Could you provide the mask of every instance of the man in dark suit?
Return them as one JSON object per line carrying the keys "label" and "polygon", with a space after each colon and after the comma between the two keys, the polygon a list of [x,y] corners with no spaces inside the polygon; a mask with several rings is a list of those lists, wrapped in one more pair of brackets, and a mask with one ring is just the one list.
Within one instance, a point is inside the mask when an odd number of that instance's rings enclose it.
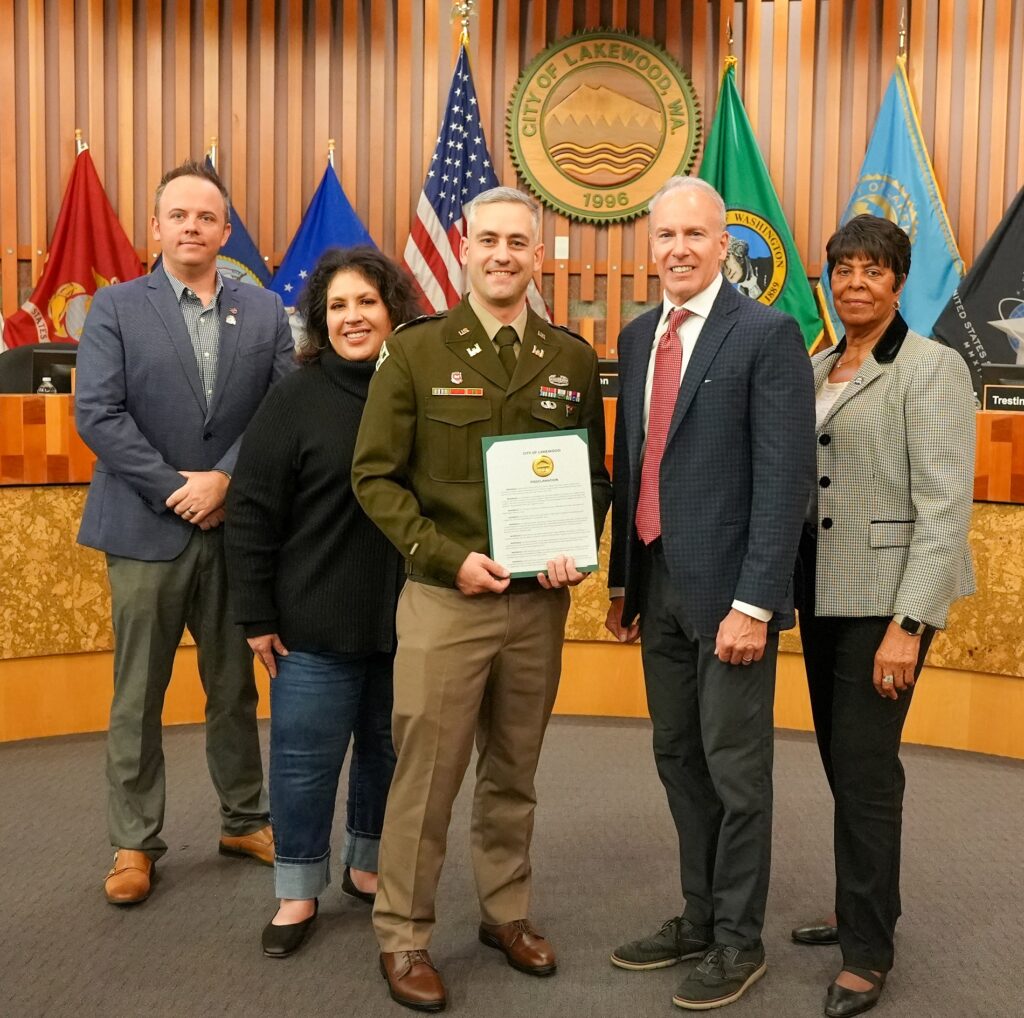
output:
{"label": "man in dark suit", "polygon": [[157,190],[152,230],[162,252],[162,266],[148,276],[97,291],[82,334],[77,364],[76,420],[80,434],[98,458],[79,533],[79,543],[106,552],[115,638],[114,685],[108,740],[108,827],[116,858],[104,885],[112,904],[135,904],[150,895],[153,864],[168,847],[160,837],[165,799],[160,716],[177,646],[186,625],[197,642],[200,676],[206,693],[207,764],[221,804],[221,851],[273,863],[273,848],[255,717],[257,698],[250,653],[241,629],[228,621],[222,540],[223,505],[242,433],[270,385],[290,369],[293,359],[289,324],[276,294],[220,277],[215,260],[230,231],[227,193],[213,170],[191,161],[166,173]]}
{"label": "man in dark suit", "polygon": [[610,631],[623,642],[642,636],[642,653],[656,762],[678,833],[685,909],[652,935],[617,947],[611,961],[625,969],[661,968],[687,958],[701,959],[672,1000],[679,1007],[704,1010],[736,1001],[766,970],[761,935],[769,879],[772,803],[773,705],[778,631],[794,625],[791,581],[799,535],[813,476],[814,395],[809,361],[795,320],[737,293],[720,272],[728,249],[724,204],[714,188],[697,178],[671,178],[651,201],[650,242],[664,292],[663,303],[626,326],[619,339],[620,392],[615,433]]}

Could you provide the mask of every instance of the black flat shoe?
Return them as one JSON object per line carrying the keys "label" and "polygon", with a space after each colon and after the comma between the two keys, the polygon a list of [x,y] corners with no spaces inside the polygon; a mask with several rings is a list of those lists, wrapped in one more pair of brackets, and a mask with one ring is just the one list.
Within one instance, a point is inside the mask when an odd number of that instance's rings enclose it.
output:
{"label": "black flat shoe", "polygon": [[791,936],[793,941],[802,944],[816,946],[822,946],[835,945],[839,943],[837,926],[822,922],[817,922],[792,929]]}
{"label": "black flat shoe", "polygon": [[372,906],[375,901],[375,894],[371,892],[366,892],[359,889],[354,883],[351,878],[350,867],[346,866],[343,873],[342,884],[342,890],[347,894],[359,900]]}
{"label": "black flat shoe", "polygon": [[296,952],[302,945],[318,913],[318,900],[314,898],[314,911],[312,916],[297,923],[282,925],[274,925],[272,921],[265,926],[262,935],[262,949],[265,956],[275,958],[283,958]]}
{"label": "black flat shoe", "polygon": [[829,987],[823,1013],[830,1018],[850,1018],[870,1010],[878,1003],[886,977],[886,972],[878,975],[871,970],[846,965],[844,970],[873,984],[870,989],[863,991],[852,990],[838,985],[834,981]]}

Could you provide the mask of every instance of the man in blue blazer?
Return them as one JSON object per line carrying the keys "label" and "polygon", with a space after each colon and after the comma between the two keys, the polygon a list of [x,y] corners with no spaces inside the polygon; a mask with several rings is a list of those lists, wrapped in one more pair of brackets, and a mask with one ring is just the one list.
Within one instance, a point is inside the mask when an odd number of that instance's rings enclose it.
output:
{"label": "man in blue blazer", "polygon": [[650,203],[650,242],[664,292],[663,303],[630,323],[619,337],[620,390],[614,442],[614,500],[608,629],[624,643],[643,635],[641,646],[656,761],[679,837],[684,911],[651,935],[616,948],[611,961],[624,969],[657,969],[689,958],[700,959],[672,1000],[680,1007],[701,1010],[732,1003],[766,971],[761,934],[769,879],[772,806],[773,707],[778,631],[795,625],[791,584],[798,541],[814,474],[814,399],[811,367],[795,320],[736,292],[720,272],[728,249],[724,203],[713,187],[696,178],[676,177],[669,180]]}
{"label": "man in blue blazer", "polygon": [[222,540],[223,504],[243,432],[269,387],[292,367],[293,345],[282,303],[276,294],[220,276],[215,259],[230,233],[228,194],[214,171],[191,161],[166,173],[157,190],[152,230],[162,252],[162,266],[150,275],[97,291],[81,337],[76,376],[76,419],[79,433],[98,458],[79,533],[79,543],[106,552],[115,638],[114,687],[108,739],[108,827],[116,858],[105,883],[106,898],[113,904],[133,904],[149,896],[153,865],[168,847],[160,837],[165,799],[160,716],[177,646],[186,625],[197,642],[200,675],[206,695],[207,764],[222,807],[220,851],[273,862],[273,847],[256,724],[256,695],[251,656],[241,629],[228,621]]}

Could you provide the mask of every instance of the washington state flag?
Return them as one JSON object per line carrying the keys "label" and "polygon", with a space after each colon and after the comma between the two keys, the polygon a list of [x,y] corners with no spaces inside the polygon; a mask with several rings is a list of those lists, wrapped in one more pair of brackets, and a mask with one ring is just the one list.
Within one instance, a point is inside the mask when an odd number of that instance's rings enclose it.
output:
{"label": "washington state flag", "polygon": [[698,176],[716,188],[726,204],[729,244],[722,274],[739,292],[791,315],[799,325],[807,348],[812,349],[823,336],[823,326],[809,282],[746,113],[735,87],[736,57],[728,56],[725,63],[718,103]]}

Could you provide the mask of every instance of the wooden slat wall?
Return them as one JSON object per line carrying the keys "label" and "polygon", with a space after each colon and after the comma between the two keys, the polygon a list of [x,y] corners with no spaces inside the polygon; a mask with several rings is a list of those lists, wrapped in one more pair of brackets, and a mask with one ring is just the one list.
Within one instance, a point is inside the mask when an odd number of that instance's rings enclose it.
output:
{"label": "wooden slat wall", "polygon": [[[133,242],[148,261],[151,192],[161,172],[187,154],[201,158],[213,135],[219,138],[219,165],[232,188],[235,205],[268,262],[279,261],[322,174],[329,136],[337,140],[336,166],[346,194],[384,251],[401,255],[439,124],[459,38],[447,0],[80,0],[69,18],[66,5],[34,0],[0,2],[0,86],[16,96],[0,110],[0,307],[8,316],[38,276],[74,156],[74,127],[82,127],[109,196]],[[901,11],[906,8],[908,68],[926,139],[964,259],[969,265],[1024,179],[1024,4],[998,0],[590,0],[482,0],[470,23],[472,66],[494,165],[504,183],[517,183],[504,134],[506,100],[521,69],[547,44],[590,25],[630,29],[661,43],[692,75],[708,128],[713,117],[730,21],[739,63],[737,80],[809,275],[820,273],[823,245],[845,204],[895,60]],[[619,326],[655,289],[643,221],[607,228],[576,223],[545,209],[544,291],[557,315],[591,338],[601,353],[613,356]],[[555,258],[555,238],[568,239],[569,258]]]}

